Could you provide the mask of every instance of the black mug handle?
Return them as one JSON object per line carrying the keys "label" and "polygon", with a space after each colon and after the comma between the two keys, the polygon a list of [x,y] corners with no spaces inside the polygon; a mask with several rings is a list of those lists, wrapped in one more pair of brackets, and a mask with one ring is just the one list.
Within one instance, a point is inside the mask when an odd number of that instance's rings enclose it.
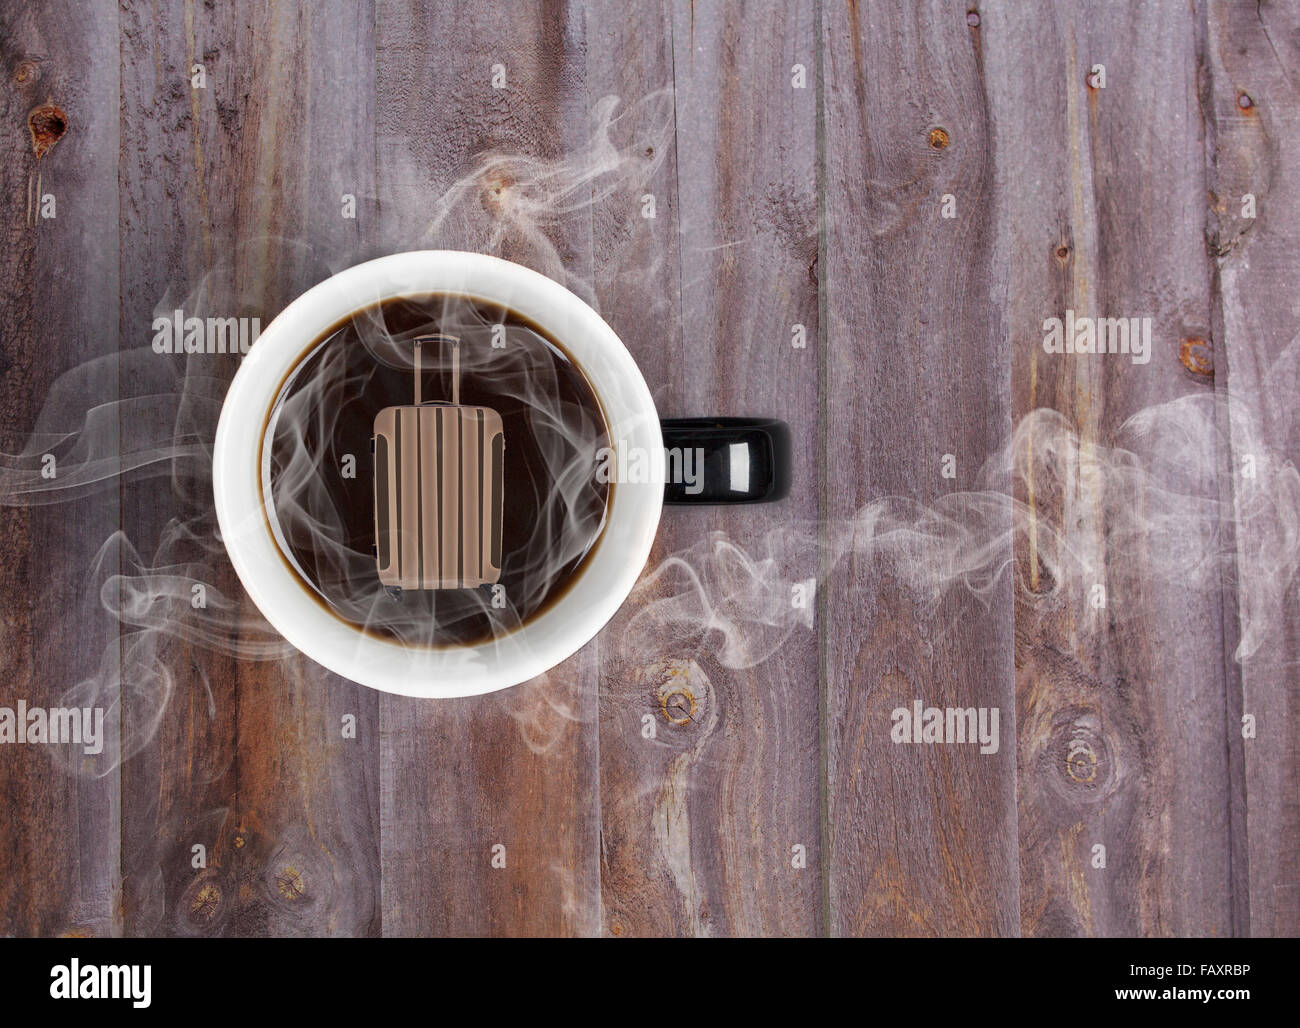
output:
{"label": "black mug handle", "polygon": [[665,456],[666,481],[664,499],[665,504],[722,504],[768,502],[779,500],[788,495],[790,486],[790,433],[787,425],[778,419],[734,417],[661,419]]}

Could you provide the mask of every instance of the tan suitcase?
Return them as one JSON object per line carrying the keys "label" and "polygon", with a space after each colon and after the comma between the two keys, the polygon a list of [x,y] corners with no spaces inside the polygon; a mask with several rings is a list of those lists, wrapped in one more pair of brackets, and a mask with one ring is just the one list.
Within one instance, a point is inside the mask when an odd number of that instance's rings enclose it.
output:
{"label": "tan suitcase", "polygon": [[[373,437],[375,526],[377,571],[383,586],[399,590],[466,589],[497,582],[501,572],[504,443],[501,417],[494,409],[459,404],[459,338],[433,335],[415,340],[414,375],[414,404],[383,408],[375,417]],[[421,350],[425,343],[449,344],[452,349],[452,402],[421,402]]]}

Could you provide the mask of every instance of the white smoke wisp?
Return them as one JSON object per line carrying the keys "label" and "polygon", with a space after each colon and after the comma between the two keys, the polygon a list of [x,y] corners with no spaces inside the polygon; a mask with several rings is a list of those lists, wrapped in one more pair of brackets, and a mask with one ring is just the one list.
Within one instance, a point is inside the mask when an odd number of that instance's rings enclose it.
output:
{"label": "white smoke wisp", "polygon": [[[107,616],[120,627],[105,649],[96,672],[70,686],[59,699],[63,707],[104,710],[103,750],[87,755],[80,746],[49,748],[53,759],[73,773],[102,777],[149,744],[179,683],[206,690],[206,681],[193,682],[193,666],[178,672],[172,662],[181,659],[169,644],[179,643],[248,660],[284,659],[295,652],[240,596],[226,594],[218,582],[228,565],[218,533],[211,495],[211,452],[225,381],[203,373],[199,360],[157,354],[147,347],[88,361],[59,377],[48,393],[35,430],[18,453],[0,455],[0,502],[7,506],[41,506],[78,499],[106,490],[165,490],[179,502],[144,556],[124,529],[114,532],[101,544],[88,569],[50,568],[50,573],[75,575],[93,609],[68,611],[67,620],[46,629],[75,640],[84,616]],[[47,478],[39,471],[45,454],[53,454],[55,474]]]}
{"label": "white smoke wisp", "polygon": [[[1223,438],[1212,395],[1159,404],[1134,416],[1108,441],[1085,440],[1066,418],[1047,409],[1029,413],[985,464],[973,486],[922,502],[905,496],[878,497],[845,519],[797,522],[749,540],[711,534],[644,574],[628,603],[630,616],[613,646],[642,663],[660,659],[665,637],[692,639],[725,666],[746,669],[771,658],[794,633],[814,630],[816,589],[852,597],[844,567],[884,569],[926,605],[959,588],[990,602],[1006,575],[1030,605],[1050,605],[1102,578],[1118,587],[1138,572],[1202,591],[1235,580],[1241,595],[1240,661],[1265,647],[1300,568],[1300,474],[1269,442],[1286,437],[1290,426],[1267,422],[1239,397],[1227,397],[1232,438]],[[103,774],[149,744],[176,693],[207,688],[184,653],[186,646],[243,660],[281,660],[295,653],[226,583],[234,582],[212,508],[210,454],[235,357],[225,354],[160,355],[147,346],[87,362],[56,380],[23,447],[0,457],[0,505],[51,505],[106,489],[170,490],[167,509],[179,511],[146,540],[129,524],[105,541],[90,572],[101,612],[121,628],[98,673],[70,688],[68,703],[121,705],[122,735],[101,759],[78,764],[78,773]],[[497,152],[480,155],[436,199],[406,248],[475,246],[535,267],[593,303],[595,290],[557,245],[569,217],[601,202],[631,214],[672,147],[672,94],[661,91],[623,109],[612,96],[595,104],[590,140],[557,158]],[[371,553],[340,539],[341,511],[321,481],[323,440],[335,430],[340,400],[365,387],[368,379],[326,359],[297,396],[287,396],[278,420],[285,442],[275,519],[314,556],[314,575],[359,585],[344,616],[413,644],[430,643],[430,622],[377,590]],[[540,478],[558,483],[557,514],[538,521],[537,532],[559,538],[587,479],[596,426],[540,388],[525,355],[517,354],[498,387],[547,426],[552,444],[539,459]],[[571,677],[554,672],[503,699],[529,749],[546,754],[574,723],[596,716]],[[164,294],[155,313],[224,317],[247,313],[234,267],[212,270],[179,304]],[[377,367],[405,367],[393,354],[411,340],[376,323],[366,340]],[[251,249],[311,268],[310,245],[290,240],[256,240]],[[1219,454],[1251,455],[1254,474],[1219,489]],[[603,281],[630,281],[651,271],[614,260],[597,270]],[[485,373],[490,346],[467,345],[465,374]],[[541,549],[552,570],[579,551]],[[409,154],[402,172],[422,183],[429,176]],[[1275,370],[1295,378],[1295,353],[1287,352]],[[1071,520],[1084,507],[1104,523],[1104,528]],[[56,459],[58,476],[45,474],[48,455]],[[627,261],[646,259],[630,244]]]}
{"label": "white smoke wisp", "polygon": [[[641,662],[653,659],[663,638],[692,640],[728,668],[748,668],[772,657],[796,631],[813,629],[815,604],[791,602],[797,586],[807,595],[835,580],[838,601],[852,595],[854,586],[836,576],[847,560],[884,570],[923,607],[934,609],[949,591],[962,588],[987,603],[1005,575],[1030,607],[1050,606],[1065,597],[1083,597],[1098,580],[1120,590],[1136,589],[1138,575],[1199,592],[1221,589],[1225,580],[1236,580],[1241,598],[1241,638],[1234,657],[1241,662],[1255,653],[1277,626],[1285,593],[1294,588],[1300,564],[1300,476],[1294,464],[1267,446],[1247,403],[1231,400],[1236,448],[1249,450],[1254,472],[1221,494],[1216,485],[1220,456],[1231,449],[1216,421],[1215,397],[1198,394],[1151,407],[1126,420],[1112,446],[1091,443],[1061,413],[1041,408],[1024,417],[980,471],[976,488],[949,493],[927,504],[894,495],[873,500],[845,521],[804,522],[772,530],[747,546],[716,532],[665,560],[641,578],[629,601],[633,613],[619,642],[624,657]],[[1030,503],[1024,495],[1076,497],[1086,489],[1099,507],[1103,542],[1098,550],[1096,525],[1073,520],[1074,503]],[[828,580],[817,581],[818,567],[829,568]],[[1023,566],[1025,553],[1032,553],[1037,567]]]}
{"label": "white smoke wisp", "polygon": [[[145,478],[210,476],[211,440],[204,435],[220,409],[221,393],[207,389],[211,383],[197,375],[187,378],[182,370],[178,378],[177,364],[145,348],[94,358],[58,377],[47,394],[33,430],[18,453],[0,453],[0,501],[6,506],[33,506],[64,502],[118,486],[119,480],[138,481]],[[119,396],[119,378],[133,382],[132,396]]]}
{"label": "white smoke wisp", "polygon": [[[624,106],[616,96],[605,96],[594,104],[591,114],[591,131],[585,143],[554,158],[499,151],[479,155],[473,166],[437,198],[419,241],[421,245],[454,247],[457,239],[481,240],[481,251],[510,257],[561,282],[596,309],[600,309],[593,285],[562,254],[555,243],[565,217],[590,210],[613,198],[625,211],[639,211],[641,194],[668,156],[675,132],[673,90],[663,88]],[[418,182],[423,177],[415,157],[407,156],[406,177]],[[645,269],[603,268],[601,274],[634,272]]]}
{"label": "white smoke wisp", "polygon": [[[107,723],[120,725],[94,760],[72,753],[55,758],[73,774],[104,775],[149,744],[175,695],[206,689],[201,666],[186,653],[187,647],[246,660],[281,660],[297,654],[245,600],[218,585],[235,581],[219,535],[212,499],[212,449],[224,396],[238,359],[226,353],[166,353],[146,345],[93,359],[61,375],[50,388],[28,437],[15,453],[0,453],[0,506],[56,505],[104,490],[169,490],[164,509],[177,511],[153,539],[139,538],[143,526],[127,524],[104,541],[88,574],[101,614],[121,626],[95,673],[67,689],[65,703],[107,707]],[[427,219],[401,249],[466,246],[528,264],[594,303],[594,290],[556,246],[562,219],[613,197],[630,210],[669,152],[673,133],[671,91],[661,91],[623,107],[612,95],[594,105],[589,140],[555,157],[499,152],[479,155],[430,205]],[[211,269],[190,289],[167,289],[152,315],[210,318],[257,315],[264,328],[271,318],[254,302],[261,285],[243,270],[271,260],[319,279],[362,258],[321,260],[306,241],[264,238],[244,242],[240,254]],[[515,402],[537,405],[534,417],[551,428],[541,462],[569,497],[580,495],[595,431],[530,379],[531,368],[518,356],[506,389]],[[539,754],[548,751],[573,721],[591,717],[574,701],[572,685],[554,674],[517,691],[510,713],[527,745]],[[320,566],[344,576],[375,576],[372,555],[341,545],[332,532],[339,522],[327,505],[291,504],[275,513],[315,540]],[[431,627],[387,606],[351,612],[371,628],[386,618],[397,637],[427,643]],[[288,448],[287,496],[321,500],[307,447]],[[290,439],[328,428],[329,413],[304,402],[280,421]],[[365,383],[339,378],[336,367],[322,369],[316,398],[328,399]],[[405,171],[427,196],[430,174],[410,157]],[[381,331],[369,343],[377,357],[393,339]],[[542,520],[537,533],[563,536],[563,525]],[[476,349],[467,348],[465,373],[473,375]],[[141,344],[151,339],[153,328],[140,325]],[[565,554],[554,550],[545,559],[558,564]],[[551,504],[561,518],[571,503]]]}
{"label": "white smoke wisp", "polygon": [[[592,480],[600,448],[608,443],[597,408],[585,406],[562,389],[553,351],[544,339],[522,325],[510,325],[499,349],[492,346],[495,316],[457,298],[429,297],[416,310],[406,309],[401,330],[390,328],[388,316],[366,311],[360,328],[345,328],[302,364],[272,418],[271,509],[275,528],[303,581],[343,620],[411,646],[444,646],[512,632],[545,603],[597,540],[604,520],[603,490]],[[410,404],[413,338],[450,329],[459,337],[461,400],[479,393],[507,421],[506,472],[509,505],[536,513],[521,525],[507,509],[500,593],[490,589],[389,593],[375,573],[372,488],[367,474],[345,482],[336,471],[349,457],[365,453],[376,413],[390,403]],[[446,371],[446,359],[425,355],[426,396],[435,391],[432,372]]]}

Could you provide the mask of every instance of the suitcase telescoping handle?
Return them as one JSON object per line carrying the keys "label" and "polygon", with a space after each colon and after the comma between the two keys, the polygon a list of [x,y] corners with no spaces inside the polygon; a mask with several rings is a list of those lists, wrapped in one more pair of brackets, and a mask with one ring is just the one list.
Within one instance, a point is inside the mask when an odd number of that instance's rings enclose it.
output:
{"label": "suitcase telescoping handle", "polygon": [[422,377],[421,364],[422,348],[424,344],[450,344],[452,348],[452,405],[459,406],[460,381],[459,366],[459,353],[460,339],[455,336],[438,334],[417,338],[414,342],[414,405],[418,407],[422,404]]}
{"label": "suitcase telescoping handle", "polygon": [[778,501],[788,495],[790,487],[791,444],[788,426],[778,419],[733,417],[661,419],[665,456],[666,480],[664,502],[668,504],[728,504]]}

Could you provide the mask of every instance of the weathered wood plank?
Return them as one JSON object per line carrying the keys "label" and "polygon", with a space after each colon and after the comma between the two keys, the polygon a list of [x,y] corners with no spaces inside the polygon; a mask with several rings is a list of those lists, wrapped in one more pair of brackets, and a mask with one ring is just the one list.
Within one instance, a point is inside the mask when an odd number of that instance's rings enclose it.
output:
{"label": "weathered wood plank", "polygon": [[[619,123],[611,143],[625,149],[632,161],[593,205],[595,305],[638,361],[658,406],[680,382],[672,364],[683,352],[680,295],[679,221],[673,61],[673,4],[665,1],[628,8],[590,7],[587,12],[589,94],[616,98]],[[660,681],[642,681],[624,662],[620,642],[626,638],[631,607],[626,604],[600,635],[600,852],[602,933],[615,936],[698,932],[703,926],[689,853],[690,833],[679,783],[665,776],[682,758],[663,743],[681,729],[694,730],[688,710],[669,721],[667,695],[659,696]],[[662,522],[650,565],[666,557],[666,529]],[[654,218],[645,217],[645,196],[653,197]],[[669,839],[684,828],[687,837],[674,847]]]}
{"label": "weathered wood plank", "polygon": [[[666,510],[648,577],[603,636],[601,707],[602,886],[606,931],[613,934],[801,935],[820,932],[820,819],[816,634],[794,609],[791,585],[815,577],[817,402],[816,56],[811,3],[751,6],[678,4],[641,6],[635,14],[594,6],[588,11],[590,92],[619,95],[626,119],[617,126],[618,142],[646,160],[597,205],[597,292],[602,312],[640,363],[664,417],[709,414],[780,416],[793,427],[796,483],[792,498],[771,507]],[[725,636],[702,631],[709,611],[729,620]],[[661,126],[676,128],[673,152],[659,155]],[[641,216],[646,192],[656,197],[655,219]],[[792,347],[795,325],[803,326],[807,347]],[[762,623],[775,606],[779,623]]]}
{"label": "weathered wood plank", "polygon": [[[1294,456],[1300,443],[1295,397],[1300,393],[1300,315],[1293,298],[1300,276],[1295,215],[1300,196],[1300,11],[1294,5],[1240,2],[1204,5],[1206,79],[1203,85],[1211,209],[1209,237],[1216,263],[1219,305],[1214,324],[1215,381],[1227,409],[1232,448],[1228,494],[1236,510],[1236,583],[1242,632],[1239,659],[1239,694],[1229,696],[1228,739],[1245,771],[1247,852],[1239,859],[1249,870],[1248,909],[1238,929],[1242,935],[1293,936],[1300,932],[1300,811],[1297,734],[1297,667],[1300,662],[1300,603],[1294,578],[1300,561],[1292,531],[1300,496]],[[1242,715],[1254,718],[1254,738],[1242,739]]]}
{"label": "weathered wood plank", "polygon": [[[116,183],[118,70],[116,10],[111,7],[89,14],[73,3],[4,6],[0,11],[0,121],[6,127],[0,145],[0,198],[6,240],[0,258],[0,395],[0,454],[17,455],[0,474],[0,632],[0,706],[46,708],[77,704],[103,708],[109,738],[102,754],[86,757],[83,746],[11,745],[0,746],[0,796],[4,797],[7,827],[0,842],[0,935],[110,934],[113,924],[119,783],[113,758],[117,699],[115,625],[102,611],[92,570],[97,552],[118,526],[118,496],[113,488],[63,495],[58,489],[94,460],[111,482],[118,450],[112,420],[86,423],[92,404],[116,401],[116,301],[118,285]],[[53,481],[39,475],[47,447],[57,459]],[[59,441],[87,429],[80,455]],[[33,139],[28,116],[44,110]],[[53,393],[50,387],[65,373],[72,375]],[[27,489],[49,485],[52,492],[33,494]]]}
{"label": "weathered wood plank", "polygon": [[[993,5],[981,11],[998,174],[995,202],[1011,270],[1007,314],[1013,360],[1013,409],[1022,433],[1015,454],[1029,470],[1017,478],[1016,718],[1018,727],[1021,926],[1025,935],[1221,935],[1230,933],[1230,829],[1223,647],[1226,626],[1218,563],[1218,476],[1224,455],[1215,443],[1212,380],[1193,371],[1201,352],[1191,340],[1208,338],[1210,281],[1204,243],[1204,161],[1197,98],[1194,15],[1188,8],[1138,8],[1097,2],[1066,7]],[[1152,318],[1152,349],[1145,364],[1126,354],[1046,353],[1043,346],[1045,318],[1065,318],[1069,309],[1082,318]],[[1040,407],[1059,412],[1063,420],[1030,418]]]}
{"label": "weathered wood plank", "polygon": [[[825,385],[823,484],[832,539],[848,529],[842,567],[823,589],[829,930],[833,934],[1014,934],[1018,928],[1011,586],[1004,574],[977,596],[966,588],[956,552],[958,527],[973,521],[991,549],[975,579],[1010,560],[1008,505],[961,499],[1010,428],[1005,324],[1001,315],[1009,250],[997,234],[991,116],[979,34],[968,25],[966,4],[834,4],[823,10]],[[986,755],[975,744],[915,745],[891,742],[892,711],[924,706],[998,709],[1000,749]],[[925,507],[935,510],[934,535],[907,541]],[[956,479],[941,475],[945,453],[956,459]],[[941,216],[944,195],[955,197],[955,218]],[[892,505],[867,507],[887,496],[901,498]]]}
{"label": "weathered wood plank", "polygon": [[[136,686],[125,716],[135,725],[157,718],[157,730],[122,770],[131,794],[123,812],[124,906],[127,932],[194,934],[367,934],[379,930],[378,841],[378,702],[371,692],[329,674],[267,634],[218,545],[206,468],[185,463],[171,491],[125,487],[124,521],[148,565],[176,565],[186,585],[162,633],[124,631],[124,652],[156,657],[172,674],[152,691]],[[148,346],[153,310],[179,307],[197,316],[259,316],[264,326],[291,299],[334,269],[358,260],[374,223],[364,198],[373,194],[372,10],[366,5],[165,10],[128,3],[123,10],[122,338],[126,347]],[[222,394],[237,365],[228,355],[161,356],[148,352],[125,355],[185,395],[180,412],[210,444]],[[206,581],[208,609],[189,611],[189,578]],[[344,192],[359,196],[357,221],[342,218]],[[342,738],[342,715],[357,716],[357,739]],[[191,847],[206,846],[207,868],[192,868]],[[191,68],[204,64],[205,86],[191,88]],[[209,631],[223,644],[217,650],[203,642]],[[124,373],[123,388],[139,388]]]}
{"label": "weathered wood plank", "polygon": [[[591,645],[549,674],[513,689],[483,697],[433,702],[384,695],[381,702],[381,818],[384,934],[594,935],[599,923],[596,736],[596,649]],[[581,289],[591,276],[591,220],[581,195],[588,122],[584,72],[585,44],[581,10],[538,2],[499,7],[421,8],[381,1],[377,21],[377,169],[380,247],[386,252],[438,247],[493,252]],[[504,846],[505,867],[492,867],[492,847]],[[504,76],[502,89],[492,87],[497,72]]]}
{"label": "weathered wood plank", "polygon": [[[167,453],[110,489],[43,507],[0,495],[0,706],[116,699],[127,753],[67,763],[38,747],[0,747],[0,794],[26,825],[0,842],[0,934],[354,934],[415,934],[1295,934],[1300,925],[1300,831],[1295,724],[1298,556],[1284,531],[1298,506],[1295,257],[1297,11],[1250,0],[1145,9],[1093,0],[1066,6],[930,3],[914,11],[878,4],[555,6],[426,11],[426,5],[153,6],[131,1],[88,18],[59,4],[0,11],[6,248],[0,259],[0,453],[21,450],[33,428],[76,431],[90,405],[124,400],[95,441],[106,472],[155,445]],[[776,508],[666,511],[650,577],[600,638],[553,675],[501,695],[439,704],[376,696],[286,652],[264,634],[216,539],[204,453],[234,361],[150,353],[154,310],[270,317],[310,283],[367,255],[427,246],[484,249],[539,268],[594,302],[639,360],[663,413],[780,414],[795,428],[796,491]],[[1043,319],[1078,314],[1153,318],[1152,360],[1044,353]],[[890,712],[912,705],[1000,708],[1001,748],[894,745]],[[25,120],[45,100],[63,108],[69,133],[37,164]],[[767,618],[789,586],[819,573],[818,638],[802,614]],[[969,578],[944,570],[961,522],[986,548]],[[704,610],[697,587],[730,621],[731,636],[688,630]],[[57,203],[58,218],[39,220],[35,174]],[[753,575],[743,604],[725,604],[738,575]],[[194,581],[209,587],[206,612],[189,606]],[[342,715],[357,715],[359,739],[341,737]],[[357,196],[358,219],[341,217],[342,193]],[[57,376],[101,356],[50,396]]]}

